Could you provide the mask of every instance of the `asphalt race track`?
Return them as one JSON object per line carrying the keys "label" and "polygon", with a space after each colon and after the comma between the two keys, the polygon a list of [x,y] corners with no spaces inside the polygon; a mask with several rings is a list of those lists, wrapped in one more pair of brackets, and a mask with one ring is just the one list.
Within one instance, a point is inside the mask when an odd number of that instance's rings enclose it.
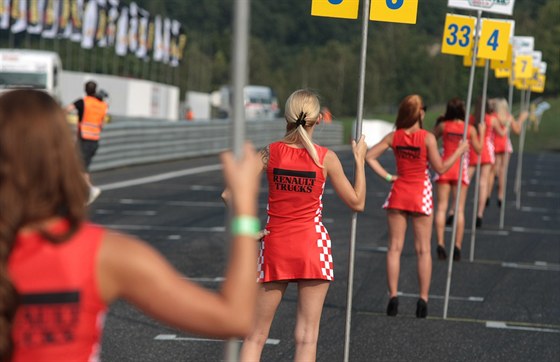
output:
{"label": "asphalt race track", "polygon": [[[472,192],[469,196],[462,261],[453,265],[451,296],[447,320],[442,318],[448,264],[435,258],[435,235],[432,243],[433,267],[432,283],[427,320],[419,320],[414,317],[418,290],[415,259],[410,232],[407,236],[401,262],[399,315],[395,318],[385,316],[387,297],[385,277],[385,256],[387,233],[385,213],[381,208],[390,186],[368,169],[366,210],[358,219],[350,361],[560,361],[560,175],[560,154],[525,155],[524,161],[521,210],[515,209],[513,187],[516,161],[515,154],[510,164],[505,229],[498,229],[499,211],[494,197],[486,212],[482,229],[477,232],[474,262],[469,262]],[[218,288],[223,276],[228,247],[224,230],[225,210],[219,197],[223,184],[217,156],[111,170],[93,174],[93,179],[104,191],[91,208],[90,215],[94,222],[140,237],[157,249],[186,276],[209,288]],[[224,343],[187,334],[162,325],[124,302],[116,302],[107,315],[102,348],[102,360],[110,361],[219,361],[224,359]],[[324,222],[331,234],[335,264],[335,280],[332,284],[323,311],[317,357],[317,361],[343,361],[349,235],[351,214],[327,185],[324,201]],[[291,361],[294,354],[293,334],[297,292],[291,284],[278,311],[263,353],[263,361]],[[352,173],[352,159],[349,148],[341,148],[338,153],[348,175]],[[266,185],[262,185],[260,204],[261,220],[265,219]],[[394,160],[390,153],[380,160],[394,172]]]}

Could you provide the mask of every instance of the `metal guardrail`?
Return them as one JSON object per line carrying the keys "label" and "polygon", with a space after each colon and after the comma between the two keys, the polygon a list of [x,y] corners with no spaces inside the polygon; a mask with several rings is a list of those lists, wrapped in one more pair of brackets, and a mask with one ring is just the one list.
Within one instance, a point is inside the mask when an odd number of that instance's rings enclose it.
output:
{"label": "metal guardrail", "polygon": [[[231,131],[232,123],[225,120],[218,120],[206,122],[190,122],[182,121],[172,122],[159,120],[127,119],[115,119],[103,129],[99,148],[90,167],[90,171],[98,171],[127,166],[185,158],[217,154],[231,147]],[[283,120],[265,121],[247,122],[247,138],[253,142],[256,147],[262,147],[281,138],[285,132],[285,123]],[[343,145],[343,128],[341,124],[335,123],[318,125],[314,132],[314,141],[325,146]]]}

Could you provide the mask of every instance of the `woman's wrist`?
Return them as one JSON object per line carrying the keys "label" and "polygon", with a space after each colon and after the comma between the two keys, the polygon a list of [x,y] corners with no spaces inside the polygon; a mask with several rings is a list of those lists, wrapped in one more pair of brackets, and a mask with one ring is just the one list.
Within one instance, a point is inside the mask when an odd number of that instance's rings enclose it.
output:
{"label": "woman's wrist", "polygon": [[389,173],[388,172],[384,178],[387,182],[391,182],[393,179],[393,175]]}
{"label": "woman's wrist", "polygon": [[237,215],[231,219],[231,228],[230,228],[232,236],[245,236],[257,239],[261,238],[261,234],[260,223],[259,219],[253,215]]}

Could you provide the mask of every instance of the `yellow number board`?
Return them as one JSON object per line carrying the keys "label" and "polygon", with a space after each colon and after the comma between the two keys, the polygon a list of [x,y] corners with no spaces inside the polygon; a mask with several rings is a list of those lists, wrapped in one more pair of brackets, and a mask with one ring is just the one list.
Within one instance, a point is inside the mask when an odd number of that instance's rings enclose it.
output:
{"label": "yellow number board", "polygon": [[370,20],[377,21],[397,23],[416,24],[418,7],[418,0],[372,0],[370,8]]}
{"label": "yellow number board", "polygon": [[532,63],[533,60],[532,55],[519,55],[515,57],[514,73],[515,79],[524,79],[531,78],[533,70]]}
{"label": "yellow number board", "polygon": [[511,23],[503,21],[487,19],[482,19],[482,27],[478,47],[477,57],[487,59],[506,60],[508,56],[509,41],[511,36]]}
{"label": "yellow number board", "polygon": [[452,14],[447,14],[446,17],[442,42],[441,52],[447,54],[459,55],[463,56],[468,55],[472,46],[476,19],[474,17],[470,17]]}

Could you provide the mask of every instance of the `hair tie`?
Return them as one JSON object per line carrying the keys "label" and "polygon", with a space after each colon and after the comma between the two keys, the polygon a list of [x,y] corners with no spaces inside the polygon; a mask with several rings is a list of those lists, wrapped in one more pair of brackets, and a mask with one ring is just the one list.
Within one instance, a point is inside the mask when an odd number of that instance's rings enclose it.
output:
{"label": "hair tie", "polygon": [[305,127],[306,123],[305,119],[307,114],[302,111],[297,118],[295,123],[296,125],[296,129],[299,126]]}

